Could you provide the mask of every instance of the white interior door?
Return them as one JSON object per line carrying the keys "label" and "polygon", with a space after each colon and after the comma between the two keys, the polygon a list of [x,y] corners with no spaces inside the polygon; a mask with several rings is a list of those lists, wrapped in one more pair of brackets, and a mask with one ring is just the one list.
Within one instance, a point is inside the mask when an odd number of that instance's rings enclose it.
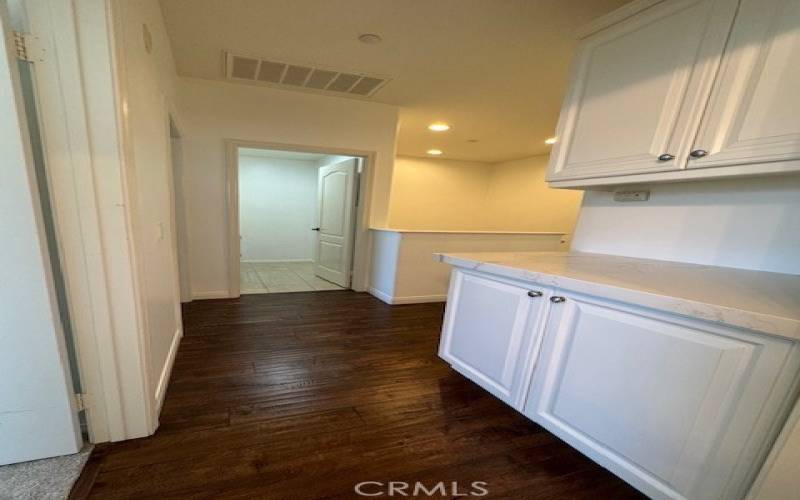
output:
{"label": "white interior door", "polygon": [[358,163],[359,160],[354,158],[320,168],[318,172],[318,194],[319,224],[314,256],[314,269],[317,276],[346,288],[350,287],[355,219],[355,199]]}
{"label": "white interior door", "polygon": [[64,339],[60,324],[49,262],[31,152],[14,52],[13,38],[4,1],[0,3],[0,108],[0,235],[3,246],[0,262],[0,424],[0,465],[78,452],[82,443],[73,400]]}

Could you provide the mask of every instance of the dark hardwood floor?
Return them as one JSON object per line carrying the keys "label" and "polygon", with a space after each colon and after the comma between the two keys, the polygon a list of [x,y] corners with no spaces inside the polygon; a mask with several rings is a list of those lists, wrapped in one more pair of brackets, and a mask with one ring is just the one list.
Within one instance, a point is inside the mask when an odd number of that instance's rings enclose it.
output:
{"label": "dark hardwood floor", "polygon": [[[455,496],[450,482],[457,481],[463,494],[474,480],[487,482],[488,498],[560,499],[642,498],[635,490],[458,374],[436,356],[443,306],[439,304],[389,306],[368,295],[349,291],[251,295],[235,300],[197,301],[184,308],[184,333],[156,434],[148,438],[97,446],[81,484],[82,494],[91,498],[258,498],[283,499],[357,498],[353,486],[363,481],[423,483],[428,489],[445,480],[449,497]],[[368,493],[380,491],[378,485],[368,485]]]}

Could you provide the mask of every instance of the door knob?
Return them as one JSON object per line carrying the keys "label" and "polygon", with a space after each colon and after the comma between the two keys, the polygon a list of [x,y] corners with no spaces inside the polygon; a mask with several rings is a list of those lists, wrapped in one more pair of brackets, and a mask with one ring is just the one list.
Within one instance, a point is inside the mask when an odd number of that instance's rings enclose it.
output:
{"label": "door knob", "polygon": [[672,160],[676,157],[674,155],[667,153],[665,153],[658,156],[658,160],[663,162]]}
{"label": "door knob", "polygon": [[540,291],[528,291],[527,294],[528,296],[533,298],[540,297],[544,294]]}
{"label": "door knob", "polygon": [[565,301],[566,300],[565,297],[559,296],[552,296],[550,299],[551,302],[556,303],[561,303]]}
{"label": "door knob", "polygon": [[690,156],[693,158],[700,158],[704,157],[708,155],[708,153],[706,150],[698,149],[690,152]]}
{"label": "door knob", "polygon": [[314,227],[316,228],[312,228],[312,231],[320,231],[321,228],[319,227]]}

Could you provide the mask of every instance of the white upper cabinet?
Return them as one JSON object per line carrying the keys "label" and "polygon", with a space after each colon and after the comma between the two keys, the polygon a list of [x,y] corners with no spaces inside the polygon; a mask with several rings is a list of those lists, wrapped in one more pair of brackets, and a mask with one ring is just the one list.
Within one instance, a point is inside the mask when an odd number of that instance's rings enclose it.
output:
{"label": "white upper cabinet", "polygon": [[683,152],[691,138],[685,133],[693,118],[702,112],[736,7],[736,0],[682,0],[663,2],[586,39],[577,57],[570,91],[563,108],[558,134],[559,141],[554,148],[550,179],[564,179],[682,169],[685,159]]}
{"label": "white upper cabinet", "polygon": [[540,337],[543,318],[549,296],[549,290],[541,287],[526,287],[501,279],[492,279],[460,270],[455,270],[452,277],[439,354],[445,360],[455,369],[497,397],[515,408],[520,409],[533,366],[531,353]]}
{"label": "white upper cabinet", "polygon": [[708,107],[692,150],[706,152],[706,156],[689,160],[688,168],[699,168],[800,160],[800,0],[743,0],[733,28],[720,71]]}
{"label": "white upper cabinet", "polygon": [[552,150],[548,180],[553,187],[583,187],[641,182],[674,181],[725,176],[752,175],[800,170],[800,2],[796,0],[741,0],[707,0],[642,0],[609,16],[603,28],[584,38],[577,54],[569,88],[558,125],[558,141]]}

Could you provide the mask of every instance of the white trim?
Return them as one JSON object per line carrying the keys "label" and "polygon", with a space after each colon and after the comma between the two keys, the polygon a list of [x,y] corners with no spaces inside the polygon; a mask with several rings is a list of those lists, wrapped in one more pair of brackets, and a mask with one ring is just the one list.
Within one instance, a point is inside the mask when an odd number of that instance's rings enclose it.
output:
{"label": "white trim", "polygon": [[397,305],[422,303],[445,302],[447,301],[447,294],[426,295],[414,296],[394,296],[371,286],[367,288],[367,292],[382,301],[390,305]]}
{"label": "white trim", "polygon": [[244,263],[310,263],[314,261],[310,259],[250,259],[244,260],[244,259],[239,262]]}
{"label": "white trim", "polygon": [[216,290],[206,291],[192,292],[191,296],[192,300],[224,299],[231,298],[235,298],[230,295],[229,290],[225,289],[223,290]]}
{"label": "white trim", "polygon": [[386,293],[371,286],[368,286],[367,291],[369,294],[388,304],[393,305],[393,297]]}
{"label": "white trim", "polygon": [[[227,246],[228,286],[227,297],[236,298],[240,296],[240,259],[238,177],[238,148],[271,149],[356,157],[364,159],[362,173],[359,177],[359,203],[356,208],[356,222],[352,268],[351,288],[355,291],[366,291],[369,278],[369,269],[371,256],[370,249],[369,216],[371,212],[372,194],[377,152],[372,151],[305,145],[231,139],[225,139],[226,155],[226,204],[227,218],[226,222]],[[193,292],[193,297],[199,295]],[[200,292],[203,294],[212,292]]]}
{"label": "white trim", "polygon": [[432,230],[410,229],[380,228],[371,227],[370,230],[375,231],[414,234],[412,233],[431,234],[467,234],[490,235],[555,235],[562,236],[568,234],[564,232],[545,232],[509,231],[487,231],[465,230]]}
{"label": "white trim", "polygon": [[605,15],[591,21],[577,30],[574,36],[578,39],[582,39],[631,17],[665,0],[636,0],[621,7]]}
{"label": "white trim", "polygon": [[182,326],[179,325],[174,334],[165,364],[160,375],[154,398],[155,402],[156,414],[159,415],[163,403],[172,370],[177,353],[183,334]]}
{"label": "white trim", "polygon": [[[180,304],[191,301],[191,285],[190,258],[188,244],[190,240],[188,224],[186,218],[186,205],[185,196],[179,199],[177,186],[180,186],[180,193],[185,194],[183,183],[185,171],[185,165],[183,151],[183,140],[184,134],[177,108],[170,99],[164,98],[167,115],[166,117],[169,137],[167,143],[167,158],[169,158],[169,169],[168,173],[170,185],[169,196],[170,196],[172,249],[176,276],[177,290],[180,300],[177,306],[177,318],[179,323],[181,318]],[[171,135],[173,126],[177,133],[177,138]],[[178,219],[179,211],[183,216],[183,224]],[[180,176],[175,178],[176,168]]]}
{"label": "white trim", "polygon": [[[106,13],[110,28],[108,34],[111,51],[111,70],[116,102],[115,103],[119,161],[122,175],[122,193],[124,201],[124,212],[127,232],[130,236],[127,243],[132,271],[135,313],[137,320],[136,350],[124,351],[123,356],[137,355],[134,364],[138,370],[136,374],[131,370],[130,376],[138,375],[136,382],[138,393],[133,411],[144,415],[136,422],[129,422],[128,437],[151,435],[157,427],[157,415],[149,395],[151,384],[151,375],[148,369],[151,357],[150,340],[150,322],[146,304],[144,287],[145,279],[141,246],[132,235],[145,234],[139,230],[139,223],[134,215],[138,210],[135,194],[138,188],[136,184],[134,140],[130,122],[130,114],[123,112],[129,100],[126,56],[123,24],[125,2],[121,0],[113,0],[108,3]],[[135,430],[130,428],[135,425]]]}
{"label": "white trim", "polygon": [[720,179],[736,177],[749,177],[773,175],[796,174],[800,168],[800,160],[764,163],[758,165],[759,169],[757,173],[753,171],[752,165],[736,165],[721,167],[700,168],[666,172],[659,172],[640,174],[631,174],[591,178],[556,180],[547,180],[549,188],[570,188],[612,190],[614,186],[630,184],[645,184],[657,182],[683,182],[697,180],[703,180]]}
{"label": "white trim", "polygon": [[392,302],[393,305],[411,304],[422,303],[445,302],[447,301],[447,294],[437,294],[435,295],[405,296],[399,296],[393,297]]}
{"label": "white trim", "polygon": [[[130,415],[123,403],[127,389],[128,374],[121,370],[120,361],[123,351],[115,318],[114,300],[125,293],[115,281],[125,270],[109,270],[102,223],[118,215],[103,214],[102,196],[98,196],[98,184],[102,184],[95,171],[99,164],[92,142],[97,141],[90,130],[85,94],[89,92],[85,78],[89,70],[113,73],[110,61],[92,58],[92,63],[82,67],[82,59],[87,58],[86,50],[102,50],[109,42],[106,5],[102,4],[83,4],[84,12],[101,19],[103,23],[81,22],[72,2],[28,2],[26,8],[31,31],[36,32],[51,55],[34,67],[47,168],[53,202],[53,209],[73,328],[82,387],[92,402],[86,412],[90,442],[100,442],[130,438]],[[101,35],[80,33],[76,26],[97,28]],[[81,46],[82,37],[92,37],[94,45],[90,48]],[[112,168],[108,159],[103,159],[102,168]]]}

